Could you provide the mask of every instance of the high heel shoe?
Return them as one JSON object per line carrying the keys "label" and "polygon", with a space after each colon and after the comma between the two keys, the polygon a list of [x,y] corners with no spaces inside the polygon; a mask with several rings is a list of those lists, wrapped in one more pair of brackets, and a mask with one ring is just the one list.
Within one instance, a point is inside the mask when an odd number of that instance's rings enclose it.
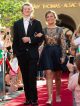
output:
{"label": "high heel shoe", "polygon": [[56,102],[61,102],[61,97],[60,96],[56,96]]}
{"label": "high heel shoe", "polygon": [[52,103],[52,99],[47,99],[49,100],[45,103],[51,105]]}

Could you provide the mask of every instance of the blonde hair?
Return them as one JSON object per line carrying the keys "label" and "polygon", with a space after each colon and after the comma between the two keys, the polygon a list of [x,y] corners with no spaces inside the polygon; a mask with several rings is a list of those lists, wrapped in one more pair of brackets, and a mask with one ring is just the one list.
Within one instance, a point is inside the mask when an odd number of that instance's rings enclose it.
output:
{"label": "blonde hair", "polygon": [[22,6],[22,12],[25,5],[26,6],[30,6],[32,10],[34,10],[32,4],[30,3],[24,3]]}
{"label": "blonde hair", "polygon": [[57,21],[58,19],[57,15],[55,11],[50,10],[45,13],[45,18],[47,18],[47,15],[50,13],[52,13]]}
{"label": "blonde hair", "polygon": [[80,35],[80,25],[78,25],[77,30],[77,31]]}
{"label": "blonde hair", "polygon": [[78,81],[79,86],[80,84],[80,55],[79,53],[76,57],[76,65],[79,72]]}
{"label": "blonde hair", "polygon": [[34,9],[32,4],[28,2],[26,4],[25,2],[22,6],[21,12],[22,11],[23,13],[24,6],[30,6],[32,11],[31,15],[33,18]]}

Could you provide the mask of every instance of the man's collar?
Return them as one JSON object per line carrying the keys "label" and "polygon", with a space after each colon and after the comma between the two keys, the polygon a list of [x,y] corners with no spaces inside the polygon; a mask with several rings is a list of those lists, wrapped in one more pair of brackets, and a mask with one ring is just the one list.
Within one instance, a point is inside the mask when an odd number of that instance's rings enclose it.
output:
{"label": "man's collar", "polygon": [[23,20],[26,21],[30,21],[30,18],[32,17],[23,17]]}

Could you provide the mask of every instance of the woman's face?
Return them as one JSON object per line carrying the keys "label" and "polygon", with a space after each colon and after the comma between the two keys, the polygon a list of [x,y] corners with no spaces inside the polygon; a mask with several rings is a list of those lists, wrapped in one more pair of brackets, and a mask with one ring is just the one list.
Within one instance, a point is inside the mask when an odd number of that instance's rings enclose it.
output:
{"label": "woman's face", "polygon": [[47,13],[46,20],[46,21],[48,25],[52,24],[56,24],[56,18],[55,18],[53,13],[49,13],[48,15]]}

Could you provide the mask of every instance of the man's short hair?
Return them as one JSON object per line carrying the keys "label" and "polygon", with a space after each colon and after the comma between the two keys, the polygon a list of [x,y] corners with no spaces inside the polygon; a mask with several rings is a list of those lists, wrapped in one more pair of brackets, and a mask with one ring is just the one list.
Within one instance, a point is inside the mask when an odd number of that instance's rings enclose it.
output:
{"label": "man's short hair", "polygon": [[33,7],[31,3],[25,3],[24,5],[23,3],[22,10],[23,11],[24,6],[30,6],[32,9],[33,11]]}

